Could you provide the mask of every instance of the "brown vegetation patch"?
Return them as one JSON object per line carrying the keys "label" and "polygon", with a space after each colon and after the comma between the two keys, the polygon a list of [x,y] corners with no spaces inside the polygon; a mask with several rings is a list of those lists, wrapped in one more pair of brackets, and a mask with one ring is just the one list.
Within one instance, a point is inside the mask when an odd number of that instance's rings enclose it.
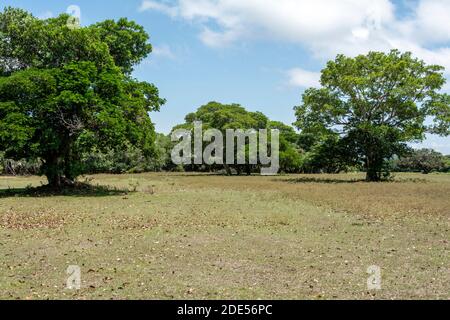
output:
{"label": "brown vegetation patch", "polygon": [[119,216],[112,216],[107,219],[107,223],[115,230],[129,231],[146,230],[150,229],[157,226],[157,220],[152,218],[139,216],[133,216],[121,215]]}
{"label": "brown vegetation patch", "polygon": [[410,215],[450,217],[450,178],[446,175],[413,175],[403,174],[396,177],[392,182],[372,183],[363,182],[363,174],[348,174],[324,175],[300,175],[280,176],[275,178],[254,176],[250,177],[196,176],[188,176],[178,179],[192,188],[216,188],[220,190],[233,190],[259,192],[273,192],[290,199],[305,201],[317,206],[327,207],[337,211],[366,216],[387,217],[412,216]]}
{"label": "brown vegetation patch", "polygon": [[8,229],[17,230],[42,229],[55,229],[63,227],[67,223],[68,217],[64,214],[53,211],[20,212],[9,210],[0,215],[0,227]]}

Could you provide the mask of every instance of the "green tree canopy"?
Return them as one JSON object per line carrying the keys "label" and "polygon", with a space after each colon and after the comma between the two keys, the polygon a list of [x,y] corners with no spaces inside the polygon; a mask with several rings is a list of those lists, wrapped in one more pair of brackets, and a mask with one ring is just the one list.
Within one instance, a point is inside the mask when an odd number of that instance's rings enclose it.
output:
{"label": "green tree canopy", "polygon": [[[423,140],[426,132],[448,135],[450,122],[450,97],[445,94],[440,94],[439,91],[445,83],[442,66],[428,65],[418,59],[413,58],[411,53],[401,53],[394,49],[389,54],[374,52],[354,58],[338,55],[335,61],[330,61],[322,72],[321,81],[322,88],[310,88],[304,93],[301,105],[295,108],[297,119],[296,125],[303,133],[316,134],[338,133],[345,143],[349,159],[358,159],[363,162],[367,171],[367,181],[377,181],[381,179],[383,171],[387,171],[386,160],[396,154],[400,155],[407,150],[406,142]],[[430,125],[425,124],[427,117],[434,122]]]}
{"label": "green tree canopy", "polygon": [[[224,137],[227,129],[257,130],[266,128],[269,120],[266,116],[259,112],[250,112],[238,104],[222,104],[214,101],[206,104],[197,109],[197,111],[186,115],[184,124],[175,127],[173,130],[181,128],[189,130],[193,130],[195,121],[201,121],[203,125],[203,130],[214,129],[221,131]],[[231,170],[233,167],[239,174],[244,170],[250,175],[252,168],[251,164],[243,165],[227,165],[225,160],[226,154],[226,146],[224,143],[224,167],[229,175],[233,174]],[[248,151],[247,149],[246,159],[248,160]]]}
{"label": "green tree canopy", "polygon": [[224,132],[228,129],[253,129],[257,130],[266,128],[269,120],[265,115],[260,112],[248,112],[245,108],[238,104],[223,104],[216,102],[209,102],[209,103],[199,108],[196,112],[188,114],[185,118],[187,124],[192,124],[196,121],[202,121],[205,127],[214,128]]}
{"label": "green tree canopy", "polygon": [[280,139],[279,143],[280,151],[280,168],[283,172],[288,173],[298,173],[302,166],[302,159],[300,149],[297,144],[299,139],[299,135],[294,128],[283,123],[278,121],[269,121],[268,126],[269,129],[275,129],[279,130],[280,134]]}
{"label": "green tree canopy", "polygon": [[399,169],[407,171],[420,172],[428,174],[434,171],[439,171],[444,169],[446,165],[445,157],[440,153],[434,150],[430,149],[422,149],[418,150],[413,150],[409,156],[403,157],[398,160],[398,164]]}
{"label": "green tree canopy", "polygon": [[43,160],[42,173],[46,175],[51,186],[59,188],[66,182],[71,183],[83,170],[80,160],[81,153],[92,148],[120,148],[129,144],[137,147],[150,156],[154,151],[155,130],[147,112],[159,110],[164,103],[154,85],[133,79],[130,75],[133,66],[147,56],[152,48],[147,42],[149,37],[141,27],[124,19],[115,22],[109,20],[92,26],[73,28],[67,24],[69,16],[64,14],[56,18],[41,20],[20,9],[6,8],[0,15],[0,150],[6,151],[5,157],[13,159],[28,158],[39,158]]}
{"label": "green tree canopy", "polygon": [[[297,139],[297,134],[293,128],[280,122],[270,121],[267,116],[260,112],[252,112],[247,110],[239,104],[223,104],[216,102],[211,102],[199,108],[196,112],[188,114],[185,118],[185,123],[177,126],[172,130],[181,129],[193,130],[195,121],[202,121],[204,130],[215,129],[221,131],[225,138],[226,129],[256,130],[263,129],[278,129],[280,132],[280,161],[281,169],[288,172],[296,170],[299,166],[300,158],[295,143]],[[248,164],[249,152],[247,147],[246,154],[247,164],[245,165],[224,166],[230,175],[233,167],[238,173],[245,172],[249,174],[253,171],[259,168],[259,166]],[[224,156],[227,153],[225,149]]]}

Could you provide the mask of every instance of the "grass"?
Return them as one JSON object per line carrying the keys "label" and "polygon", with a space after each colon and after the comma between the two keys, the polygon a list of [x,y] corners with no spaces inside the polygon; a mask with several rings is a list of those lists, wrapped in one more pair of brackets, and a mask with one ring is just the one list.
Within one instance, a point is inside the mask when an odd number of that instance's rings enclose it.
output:
{"label": "grass", "polygon": [[[97,175],[90,178],[92,185],[99,186],[80,193],[54,194],[34,191],[44,182],[38,177],[0,177],[0,299],[320,299],[450,299],[450,175],[400,174],[393,182],[372,184],[361,181],[363,175],[293,175],[274,177],[232,177],[190,174],[143,174],[139,175]],[[79,265],[81,269],[82,290],[66,290],[66,270],[69,265]],[[382,271],[382,291],[367,290],[367,267],[378,264]]]}

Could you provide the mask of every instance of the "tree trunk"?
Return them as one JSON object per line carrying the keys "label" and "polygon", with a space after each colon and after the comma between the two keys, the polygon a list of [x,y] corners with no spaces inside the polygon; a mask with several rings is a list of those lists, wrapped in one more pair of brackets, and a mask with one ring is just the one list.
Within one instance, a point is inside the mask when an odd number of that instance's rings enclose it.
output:
{"label": "tree trunk", "polygon": [[70,136],[66,136],[62,141],[61,146],[58,151],[50,152],[49,153],[44,162],[43,168],[43,172],[47,177],[50,188],[57,190],[59,190],[67,186],[73,186],[76,178],[76,172],[74,172],[73,167],[75,160],[73,156],[72,150],[72,146],[73,142]]}
{"label": "tree trunk", "polygon": [[53,189],[58,190],[62,188],[62,176],[59,174],[55,173],[51,172],[53,173],[47,173],[46,175],[48,182],[48,184],[52,190]]}
{"label": "tree trunk", "polygon": [[60,160],[58,156],[56,155],[49,155],[45,161],[43,167],[43,171],[45,175],[47,178],[49,187],[53,189],[58,190],[62,188],[63,184],[62,170],[60,167]]}
{"label": "tree trunk", "polygon": [[379,172],[371,170],[368,169],[366,176],[366,181],[371,182],[377,182],[381,181],[381,178]]}
{"label": "tree trunk", "polygon": [[251,166],[252,165],[248,164],[246,166],[246,172],[249,177],[251,174]]}
{"label": "tree trunk", "polygon": [[232,174],[232,172],[229,166],[227,165],[229,164],[224,164],[224,166],[228,176],[231,176]]}
{"label": "tree trunk", "polygon": [[377,182],[381,181],[380,167],[377,164],[377,160],[376,162],[375,157],[373,154],[369,153],[366,157],[366,171],[367,169],[366,177],[366,181],[371,182]]}

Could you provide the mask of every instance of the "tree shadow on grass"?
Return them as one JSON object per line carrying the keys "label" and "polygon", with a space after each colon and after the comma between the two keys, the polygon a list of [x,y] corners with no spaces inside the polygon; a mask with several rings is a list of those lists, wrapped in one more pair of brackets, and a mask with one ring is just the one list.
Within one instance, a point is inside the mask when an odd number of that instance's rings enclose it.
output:
{"label": "tree shadow on grass", "polygon": [[0,198],[25,197],[47,197],[60,196],[83,197],[95,197],[118,196],[123,196],[133,192],[127,189],[120,189],[116,187],[97,185],[93,185],[85,183],[78,183],[72,186],[66,186],[60,189],[53,189],[46,185],[38,187],[12,188],[4,189],[0,189]]}
{"label": "tree shadow on grass", "polygon": [[290,183],[299,183],[297,184],[304,183],[312,183],[331,184],[353,184],[355,183],[368,182],[364,179],[350,179],[348,180],[340,179],[320,178],[314,177],[303,177],[299,178],[296,178],[281,180]]}
{"label": "tree shadow on grass", "polygon": [[197,172],[199,173],[193,172],[177,172],[175,173],[170,173],[170,176],[175,177],[200,177],[219,176],[227,176],[227,175],[222,173],[206,172]]}
{"label": "tree shadow on grass", "polygon": [[370,182],[365,179],[360,179],[356,178],[350,179],[334,179],[330,178],[310,177],[304,177],[280,180],[289,183],[299,183],[297,184],[305,183],[303,184],[309,183],[332,184],[344,184],[367,183],[375,184],[386,183],[428,183],[427,179],[413,178],[398,178],[394,176],[387,179],[383,179],[380,181],[374,182]]}

